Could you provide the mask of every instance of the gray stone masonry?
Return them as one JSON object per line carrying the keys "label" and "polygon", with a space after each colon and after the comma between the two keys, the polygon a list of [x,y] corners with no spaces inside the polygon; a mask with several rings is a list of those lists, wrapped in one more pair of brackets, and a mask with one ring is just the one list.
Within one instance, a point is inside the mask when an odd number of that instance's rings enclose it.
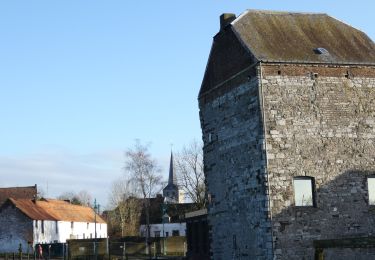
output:
{"label": "gray stone masonry", "polygon": [[[274,251],[276,259],[312,259],[314,255],[313,240],[326,239],[335,239],[360,236],[370,236],[375,234],[375,210],[368,203],[367,176],[375,173],[375,77],[355,76],[349,79],[343,75],[333,76],[312,76],[308,74],[296,76],[280,75],[268,75],[264,73],[261,81],[264,101],[265,127],[268,165],[267,169],[269,177]],[[293,176],[309,176],[315,178],[316,194],[315,192],[316,207],[296,207],[294,203]],[[355,251],[345,250],[351,253],[341,259],[355,259],[352,255],[362,255],[360,250]],[[375,250],[369,250],[361,259],[375,259]],[[338,259],[334,249],[327,252],[326,259]],[[328,67],[320,66],[319,70],[329,70]],[[341,256],[345,255],[344,250]]]}
{"label": "gray stone masonry", "polygon": [[10,205],[2,207],[2,211],[0,213],[0,253],[18,252],[20,242],[22,245],[23,252],[27,252],[28,242],[33,240],[33,221],[20,212],[20,210],[9,204]]}
{"label": "gray stone masonry", "polygon": [[209,220],[211,228],[211,242],[212,259],[218,260],[239,259],[272,259],[272,248],[271,225],[268,216],[268,204],[266,194],[265,161],[264,142],[258,93],[259,89],[259,82],[257,77],[240,83],[238,87],[227,92],[219,97],[201,105],[201,121],[203,128],[205,169],[207,188],[210,200],[209,215]]}
{"label": "gray stone masonry", "polygon": [[[208,215],[210,229],[212,260],[243,259],[314,259],[313,240],[375,236],[375,206],[369,206],[368,199],[367,176],[375,174],[375,68],[370,66],[358,67],[345,66],[260,64],[256,68],[256,76],[245,78],[250,72],[246,71],[220,85],[213,91],[200,97],[200,115],[204,144],[204,156],[207,191],[210,199]],[[315,184],[315,207],[296,207],[294,201],[293,178],[298,176],[313,176]],[[326,249],[325,259],[375,259],[375,249],[341,249]]]}

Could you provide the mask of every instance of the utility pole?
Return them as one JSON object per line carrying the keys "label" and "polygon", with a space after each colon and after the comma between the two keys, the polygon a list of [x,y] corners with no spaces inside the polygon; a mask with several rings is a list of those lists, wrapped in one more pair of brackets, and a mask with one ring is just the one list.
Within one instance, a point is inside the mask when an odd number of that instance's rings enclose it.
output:
{"label": "utility pole", "polygon": [[97,260],[97,239],[96,222],[97,222],[96,219],[96,211],[99,206],[98,204],[97,206],[96,200],[95,198],[94,203],[94,260]]}

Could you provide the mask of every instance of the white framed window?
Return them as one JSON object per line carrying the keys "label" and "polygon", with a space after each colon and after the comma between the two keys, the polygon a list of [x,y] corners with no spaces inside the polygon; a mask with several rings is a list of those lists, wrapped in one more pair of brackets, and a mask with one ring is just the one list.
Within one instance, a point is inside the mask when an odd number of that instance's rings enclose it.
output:
{"label": "white framed window", "polygon": [[371,176],[367,178],[368,188],[368,193],[369,205],[375,205],[375,176]]}
{"label": "white framed window", "polygon": [[315,198],[314,200],[315,187],[314,178],[305,176],[297,176],[299,177],[294,177],[293,181],[294,195],[295,206],[315,206]]}

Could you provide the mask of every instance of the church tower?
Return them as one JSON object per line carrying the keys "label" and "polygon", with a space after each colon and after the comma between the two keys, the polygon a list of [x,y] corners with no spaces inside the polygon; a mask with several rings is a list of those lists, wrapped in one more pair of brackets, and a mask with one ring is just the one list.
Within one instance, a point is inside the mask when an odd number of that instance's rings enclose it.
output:
{"label": "church tower", "polygon": [[179,201],[179,191],[177,183],[177,178],[174,171],[173,158],[173,154],[171,151],[170,164],[169,173],[169,177],[167,186],[163,189],[163,196],[166,203],[178,203]]}

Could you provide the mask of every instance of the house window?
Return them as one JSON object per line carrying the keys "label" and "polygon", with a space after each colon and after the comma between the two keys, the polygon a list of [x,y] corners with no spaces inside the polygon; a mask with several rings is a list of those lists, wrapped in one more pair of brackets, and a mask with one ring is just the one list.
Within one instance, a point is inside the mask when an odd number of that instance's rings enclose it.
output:
{"label": "house window", "polygon": [[35,227],[37,230],[38,226],[38,220],[35,220]]}
{"label": "house window", "polygon": [[314,193],[315,189],[314,184],[314,178],[310,177],[302,176],[298,177],[295,177],[293,181],[294,192],[295,206],[315,206],[314,199]]}
{"label": "house window", "polygon": [[172,236],[179,236],[179,230],[173,230],[172,232]]}
{"label": "house window", "polygon": [[372,177],[368,177],[367,182],[368,180],[368,191],[369,201],[369,205],[375,205],[375,176],[370,176]]}
{"label": "house window", "polygon": [[165,235],[167,238],[169,236],[169,232],[166,232]]}
{"label": "house window", "polygon": [[89,223],[87,223],[87,229],[89,229]]}
{"label": "house window", "polygon": [[55,229],[57,235],[58,233],[58,221],[55,221]]}
{"label": "house window", "polygon": [[75,228],[74,227],[74,222],[71,222],[71,229]]}
{"label": "house window", "polygon": [[41,220],[41,233],[44,234],[44,220]]}

